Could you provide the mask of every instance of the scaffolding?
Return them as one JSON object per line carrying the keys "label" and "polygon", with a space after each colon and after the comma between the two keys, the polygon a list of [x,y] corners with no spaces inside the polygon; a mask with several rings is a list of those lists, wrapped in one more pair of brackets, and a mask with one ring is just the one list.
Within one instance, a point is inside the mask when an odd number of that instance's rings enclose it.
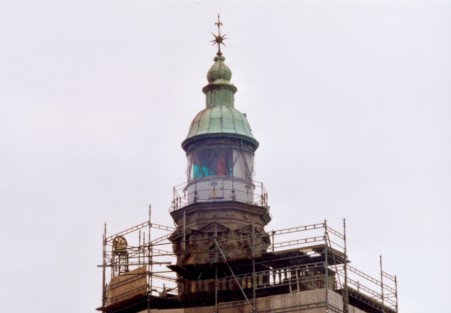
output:
{"label": "scaffolding", "polygon": [[120,312],[126,310],[150,308],[151,304],[157,299],[160,307],[172,307],[171,292],[176,289],[176,276],[165,267],[172,263],[174,255],[171,250],[163,250],[170,248],[168,238],[175,228],[151,222],[151,209],[149,206],[149,220],[112,235],[107,236],[107,228],[105,223],[103,238],[102,237],[103,252],[102,271],[102,306],[96,310],[104,312]]}
{"label": "scaffolding", "polygon": [[[152,223],[149,208],[149,220],[108,237],[105,226],[102,243],[103,247],[103,261],[100,266],[103,272],[102,293],[102,305],[98,310],[106,313],[137,312],[153,309],[178,308],[212,306],[216,313],[226,309],[240,306],[245,307],[251,312],[286,312],[314,308],[324,308],[326,312],[337,312],[348,313],[351,306],[365,312],[398,313],[397,277],[384,271],[382,267],[382,257],[380,257],[380,278],[375,278],[349,265],[346,244],[346,224],[343,220],[343,233],[331,228],[326,222],[271,231],[269,245],[256,244],[264,234],[255,232],[252,224],[252,232],[247,236],[253,243],[249,250],[251,256],[244,259],[238,258],[244,251],[226,251],[222,248],[228,245],[232,239],[214,237],[215,248],[211,252],[211,261],[204,264],[193,264],[181,266],[176,260],[180,256],[173,252],[173,243],[169,241],[170,235],[176,230],[172,227]],[[263,307],[259,303],[259,299],[270,296],[296,293],[307,291],[324,292],[323,300],[315,303],[300,303],[275,310]],[[338,305],[330,299],[331,295],[340,297],[342,305]]]}

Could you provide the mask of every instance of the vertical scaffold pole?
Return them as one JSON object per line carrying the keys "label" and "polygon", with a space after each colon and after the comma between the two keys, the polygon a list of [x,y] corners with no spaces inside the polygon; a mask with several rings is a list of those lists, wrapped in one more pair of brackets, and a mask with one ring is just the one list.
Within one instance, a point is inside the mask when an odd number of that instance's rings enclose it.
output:
{"label": "vertical scaffold pole", "polygon": [[[142,266],[146,264],[146,253],[145,249],[146,245],[146,234],[144,230],[142,233],[142,239],[139,246],[139,262],[138,264]],[[142,258],[142,263],[141,261]],[[142,253],[142,257],[141,255]]]}
{"label": "vertical scaffold pole", "polygon": [[149,217],[148,228],[148,241],[150,244],[151,240],[151,229],[152,225],[151,220],[151,211],[152,207],[153,206],[149,205],[149,215],[148,219]]}
{"label": "vertical scaffold pole", "polygon": [[[142,240],[144,243],[145,239],[144,241],[145,234],[143,234],[143,238],[141,238],[141,230],[139,230],[138,235],[138,264],[141,264],[141,256],[143,245]],[[145,255],[144,253],[143,260],[143,264],[145,261]]]}
{"label": "vertical scaffold pole", "polygon": [[347,250],[346,223],[346,219],[343,219],[343,232],[344,252],[344,280],[343,301],[343,307],[344,313],[348,313],[349,309],[348,285],[347,264]]}
{"label": "vertical scaffold pole", "polygon": [[255,251],[255,223],[253,220],[252,225],[252,278],[253,298],[253,312],[255,313],[256,311],[256,282],[255,263],[255,256],[256,258]]}
{"label": "vertical scaffold pole", "polygon": [[396,274],[394,278],[395,286],[395,292],[396,308],[396,313],[398,313],[398,289],[397,282],[397,278]]}
{"label": "vertical scaffold pole", "polygon": [[381,292],[381,297],[382,309],[382,313],[385,313],[385,303],[384,291],[383,274],[383,268],[382,259],[382,255],[380,255],[380,274],[381,282],[380,280]]}
{"label": "vertical scaffold pole", "polygon": [[174,211],[178,209],[179,208],[178,203],[178,198],[176,196],[176,187],[173,187],[173,199],[172,203],[173,203],[172,211]]}
{"label": "vertical scaffold pole", "polygon": [[325,273],[325,295],[326,313],[329,312],[329,307],[328,288],[328,241],[327,221],[328,220],[324,220],[324,231],[325,251],[325,261],[324,265]]}
{"label": "vertical scaffold pole", "polygon": [[151,303],[151,296],[153,285],[153,250],[151,240],[151,230],[152,226],[151,217],[151,211],[152,207],[150,203],[149,205],[148,222],[148,254],[147,252],[148,258],[148,265],[146,266],[150,266],[148,273],[148,289],[149,287],[147,294],[147,312],[150,313]]}
{"label": "vertical scaffold pole", "polygon": [[181,254],[182,261],[185,257],[186,245],[186,212],[184,209],[183,216],[183,226],[182,243],[182,256]]}
{"label": "vertical scaffold pole", "polygon": [[276,233],[273,229],[272,234],[272,253],[276,252],[275,251],[275,233]]}
{"label": "vertical scaffold pole", "polygon": [[[216,245],[215,247],[215,269],[215,279],[214,283],[215,289],[215,305],[214,312],[217,313],[218,313],[218,274],[217,270],[218,256],[218,249]],[[214,232],[215,241],[217,241],[217,226],[215,223],[215,234]]]}
{"label": "vertical scaffold pole", "polygon": [[106,239],[107,225],[105,222],[104,226],[103,239],[102,237],[103,253],[102,251],[103,256],[102,267],[102,312],[105,312],[106,300],[106,246],[107,244]]}

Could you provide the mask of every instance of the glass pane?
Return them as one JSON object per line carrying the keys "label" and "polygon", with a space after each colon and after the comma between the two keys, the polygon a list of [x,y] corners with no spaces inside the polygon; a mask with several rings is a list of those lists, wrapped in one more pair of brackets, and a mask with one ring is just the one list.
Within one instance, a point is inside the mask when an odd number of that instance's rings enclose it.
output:
{"label": "glass pane", "polygon": [[244,152],[243,154],[244,154],[247,166],[247,170],[246,177],[248,180],[252,180],[253,178],[254,171],[254,167],[253,163],[254,159],[252,154],[248,152]]}
{"label": "glass pane", "polygon": [[244,163],[239,150],[234,150],[233,153],[234,167],[234,171],[233,173],[234,177],[241,178],[245,178],[244,172],[245,174],[245,168]]}
{"label": "glass pane", "polygon": [[194,152],[191,158],[190,175],[193,179],[212,176],[231,176],[233,171],[232,153],[232,149],[226,148],[208,148],[210,149],[205,149]]}
{"label": "glass pane", "polygon": [[240,150],[235,150],[233,151],[234,169],[233,176],[239,178],[250,180],[252,180],[253,172],[253,155],[250,153]]}
{"label": "glass pane", "polygon": [[221,176],[231,176],[232,174],[232,149],[217,149],[216,152],[215,156],[213,160],[214,164],[216,164],[216,175]]}

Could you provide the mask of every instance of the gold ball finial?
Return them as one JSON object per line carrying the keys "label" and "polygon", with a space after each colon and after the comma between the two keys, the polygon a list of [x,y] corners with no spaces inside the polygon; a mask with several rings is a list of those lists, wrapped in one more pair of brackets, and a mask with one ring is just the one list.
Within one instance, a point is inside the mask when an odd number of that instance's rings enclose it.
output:
{"label": "gold ball finial", "polygon": [[217,34],[212,33],[214,37],[214,38],[212,41],[211,39],[212,45],[217,45],[218,47],[217,57],[222,55],[221,49],[221,45],[227,46],[223,43],[225,42],[223,41],[227,39],[226,34],[221,34],[221,26],[223,25],[221,21],[220,20],[220,16],[218,13],[218,19],[216,23],[214,24],[217,26],[218,30],[217,29]]}

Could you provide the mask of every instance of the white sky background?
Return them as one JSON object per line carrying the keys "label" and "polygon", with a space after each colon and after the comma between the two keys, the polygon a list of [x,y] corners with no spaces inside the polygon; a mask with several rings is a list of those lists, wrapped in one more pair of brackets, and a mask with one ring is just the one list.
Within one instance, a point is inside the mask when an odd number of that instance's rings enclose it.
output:
{"label": "white sky background", "polygon": [[180,145],[195,114],[204,107],[203,87],[216,50],[209,43],[218,11],[229,39],[223,53],[233,73],[232,81],[238,88],[236,107],[247,115],[260,146],[256,153],[257,179],[266,183],[273,219],[267,230],[317,223],[327,219],[332,228],[341,229],[342,217],[347,219],[348,247],[352,265],[377,277],[380,253],[384,256],[385,271],[398,275],[400,310],[407,313],[441,312],[450,308],[451,282],[451,121],[451,2],[434,0],[384,1],[236,1],[66,0],[3,0],[0,4],[0,256],[0,300],[3,312],[93,312],[101,303],[101,243],[104,221],[110,234],[147,220],[147,204],[152,203],[154,223],[172,225],[168,211],[172,195],[172,186],[185,181],[185,157]]}

